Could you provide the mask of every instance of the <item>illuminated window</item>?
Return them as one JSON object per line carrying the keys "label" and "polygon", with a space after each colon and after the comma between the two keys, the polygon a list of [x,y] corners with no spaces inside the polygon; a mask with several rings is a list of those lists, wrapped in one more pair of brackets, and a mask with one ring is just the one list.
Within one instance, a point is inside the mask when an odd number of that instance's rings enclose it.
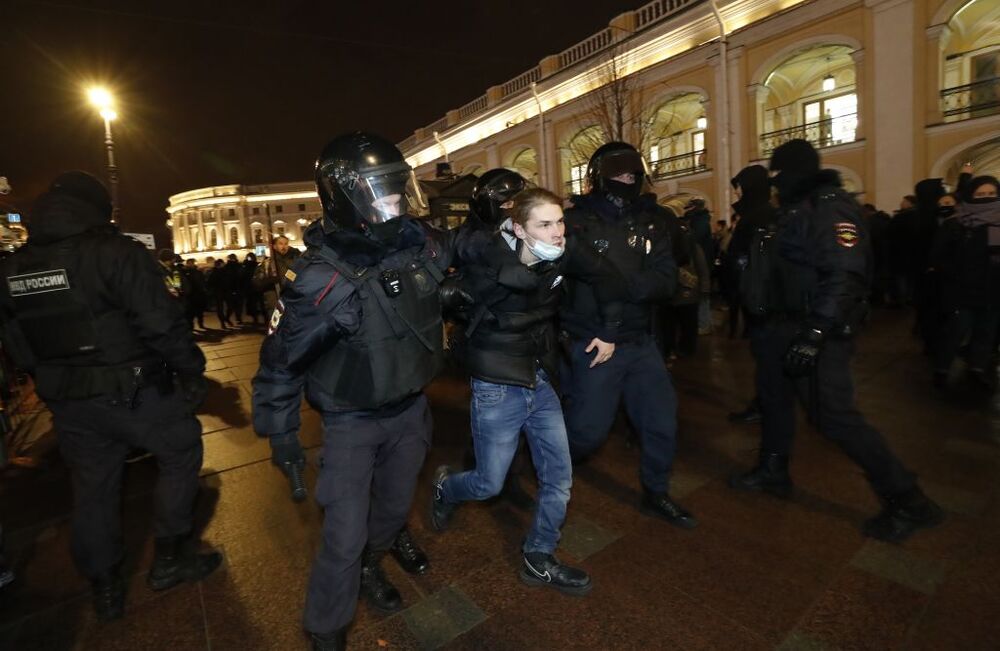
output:
{"label": "illuminated window", "polygon": [[586,176],[587,163],[583,163],[571,167],[570,171],[571,185],[571,192],[575,194],[583,194],[583,182]]}

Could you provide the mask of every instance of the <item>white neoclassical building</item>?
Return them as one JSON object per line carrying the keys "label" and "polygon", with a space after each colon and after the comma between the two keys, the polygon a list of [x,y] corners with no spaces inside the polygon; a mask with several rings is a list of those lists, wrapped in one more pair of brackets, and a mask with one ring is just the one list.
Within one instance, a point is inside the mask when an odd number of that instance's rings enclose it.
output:
{"label": "white neoclassical building", "polygon": [[820,149],[826,166],[839,170],[848,189],[890,211],[920,178],[941,177],[953,185],[964,162],[972,162],[978,173],[1000,174],[1000,0],[656,0],[614,17],[606,28],[486,92],[398,143],[420,179],[432,178],[439,163],[446,161],[461,175],[504,166],[564,194],[581,192],[587,160],[595,148],[614,134],[603,133],[617,122],[619,136],[639,146],[650,163],[653,188],[659,195],[690,194],[704,196],[722,217],[731,198],[729,180],[746,164],[766,161],[776,146],[792,138],[805,138]]}
{"label": "white neoclassical building", "polygon": [[306,227],[321,215],[321,207],[312,181],[259,185],[243,185],[237,184],[200,188],[169,196],[167,227],[171,228],[175,254],[198,257],[224,257],[230,253],[243,254],[261,245],[267,245],[273,237],[280,235],[288,237],[293,246],[302,247],[302,235]]}

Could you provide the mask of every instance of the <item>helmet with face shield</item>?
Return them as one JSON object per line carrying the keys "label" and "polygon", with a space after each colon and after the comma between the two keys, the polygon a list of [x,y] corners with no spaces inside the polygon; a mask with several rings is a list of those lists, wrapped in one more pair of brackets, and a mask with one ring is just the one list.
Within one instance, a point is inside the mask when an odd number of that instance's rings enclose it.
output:
{"label": "helmet with face shield", "polygon": [[518,173],[505,168],[498,168],[487,171],[480,176],[473,189],[471,199],[471,205],[472,209],[482,222],[492,227],[498,227],[507,217],[504,205],[512,199],[515,195],[529,186],[528,182]]}
{"label": "helmet with face shield", "polygon": [[419,190],[411,168],[396,145],[377,135],[360,131],[333,138],[323,149],[315,164],[317,190],[324,212],[324,227],[328,230],[344,229],[359,231],[379,239],[384,235],[398,231],[398,218],[408,213],[409,205],[408,195],[419,197]]}
{"label": "helmet with face shield", "polygon": [[[635,147],[627,143],[615,141],[600,146],[591,156],[586,173],[592,192],[631,202],[638,198],[641,193],[647,175],[645,162]],[[632,176],[633,183],[627,183],[616,178],[627,174]]]}

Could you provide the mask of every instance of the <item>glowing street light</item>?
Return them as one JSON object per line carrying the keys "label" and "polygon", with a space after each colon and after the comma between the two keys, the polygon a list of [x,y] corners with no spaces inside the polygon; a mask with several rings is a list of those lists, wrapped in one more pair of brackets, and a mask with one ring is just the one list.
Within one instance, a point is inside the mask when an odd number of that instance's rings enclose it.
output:
{"label": "glowing street light", "polygon": [[112,222],[119,222],[118,187],[117,169],[114,158],[114,146],[111,128],[111,122],[117,119],[118,115],[114,108],[114,102],[113,97],[109,91],[102,87],[92,87],[87,90],[88,100],[99,110],[99,114],[104,121],[105,131],[105,143],[108,161],[108,175],[112,201]]}

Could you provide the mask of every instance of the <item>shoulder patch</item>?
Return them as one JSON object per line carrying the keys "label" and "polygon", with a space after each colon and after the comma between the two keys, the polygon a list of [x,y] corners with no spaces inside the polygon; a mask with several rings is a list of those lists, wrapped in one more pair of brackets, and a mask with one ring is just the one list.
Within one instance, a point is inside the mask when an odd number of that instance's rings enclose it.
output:
{"label": "shoulder patch", "polygon": [[285,309],[283,301],[279,299],[276,304],[276,306],[271,316],[268,327],[268,336],[273,335],[277,330],[280,324]]}
{"label": "shoulder patch", "polygon": [[851,222],[838,222],[834,224],[835,239],[838,245],[847,248],[851,248],[855,246],[859,239],[857,226]]}
{"label": "shoulder patch", "polygon": [[296,279],[297,275],[295,272],[290,269],[287,269],[284,275],[284,276],[289,282],[293,282]]}

